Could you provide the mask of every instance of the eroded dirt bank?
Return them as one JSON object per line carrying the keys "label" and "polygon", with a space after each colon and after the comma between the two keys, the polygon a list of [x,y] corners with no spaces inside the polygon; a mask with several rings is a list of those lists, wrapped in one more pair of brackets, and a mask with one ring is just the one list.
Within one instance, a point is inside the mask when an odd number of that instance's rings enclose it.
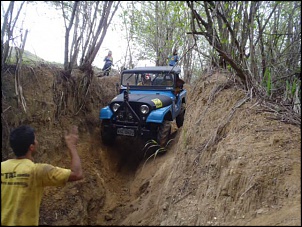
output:
{"label": "eroded dirt bank", "polygon": [[[24,78],[24,95],[27,101],[28,111],[26,116],[21,115],[14,107],[13,84],[8,75],[2,78],[2,90],[4,97],[2,107],[5,112],[2,119],[2,141],[6,141],[5,134],[11,126],[26,123],[33,125],[36,129],[41,149],[35,160],[39,162],[45,162],[69,168],[69,161],[62,137],[64,130],[72,124],[78,124],[80,131],[80,139],[78,148],[85,174],[85,179],[79,182],[72,183],[63,188],[50,188],[46,189],[41,208],[40,224],[47,225],[222,225],[301,225],[301,128],[270,119],[270,115],[260,110],[255,100],[247,99],[245,93],[228,81],[224,75],[220,74],[213,75],[206,80],[201,79],[188,89],[187,110],[183,128],[179,129],[174,128],[174,140],[166,154],[147,160],[137,161],[135,152],[140,151],[144,145],[131,140],[119,141],[112,147],[106,147],[100,142],[98,114],[99,109],[116,94],[115,84],[118,80],[118,75],[110,78],[94,78],[89,94],[89,101],[78,115],[71,115],[72,110],[67,109],[60,117],[56,116],[56,92],[64,91],[57,79],[57,75],[49,68],[35,69],[35,74],[29,71]],[[10,152],[2,147],[2,158],[10,157]]]}

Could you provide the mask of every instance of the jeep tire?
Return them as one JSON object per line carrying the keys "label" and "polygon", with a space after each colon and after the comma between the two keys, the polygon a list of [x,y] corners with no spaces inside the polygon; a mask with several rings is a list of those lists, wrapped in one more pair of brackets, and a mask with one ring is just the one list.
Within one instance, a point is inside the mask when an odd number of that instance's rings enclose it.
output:
{"label": "jeep tire", "polygon": [[102,120],[101,125],[101,134],[102,142],[107,145],[112,145],[115,141],[116,135],[112,129],[110,127],[110,120]]}
{"label": "jeep tire", "polygon": [[162,147],[163,147],[167,144],[169,137],[171,133],[171,123],[172,122],[164,120],[162,124],[160,124],[159,128],[158,126],[157,140],[158,144]]}
{"label": "jeep tire", "polygon": [[181,107],[180,113],[179,114],[176,118],[176,124],[178,128],[182,127],[183,125],[185,112],[186,108],[185,109],[184,102]]}

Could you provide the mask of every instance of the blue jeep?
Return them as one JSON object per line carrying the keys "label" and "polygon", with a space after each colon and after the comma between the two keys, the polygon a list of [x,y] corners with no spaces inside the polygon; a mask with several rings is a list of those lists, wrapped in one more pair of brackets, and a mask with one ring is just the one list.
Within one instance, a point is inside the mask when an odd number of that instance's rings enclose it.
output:
{"label": "blue jeep", "polygon": [[178,128],[182,127],[184,121],[186,97],[187,92],[183,87],[184,82],[179,77],[180,71],[180,67],[164,66],[154,66],[150,67],[139,67],[122,71],[121,77],[120,94],[113,98],[109,105],[100,110],[101,130],[101,137],[104,144],[113,144],[117,136],[134,137],[139,137],[147,140],[152,139],[156,140],[160,146],[165,146],[169,139],[171,131],[171,122],[175,120]]}

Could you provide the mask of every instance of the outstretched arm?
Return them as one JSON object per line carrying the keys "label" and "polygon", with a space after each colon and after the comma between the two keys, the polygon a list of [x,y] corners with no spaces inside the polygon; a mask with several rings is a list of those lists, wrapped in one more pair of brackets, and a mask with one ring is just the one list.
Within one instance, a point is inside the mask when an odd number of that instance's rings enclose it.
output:
{"label": "outstretched arm", "polygon": [[68,134],[65,131],[65,141],[67,145],[71,159],[71,165],[70,170],[71,168],[71,173],[69,178],[68,181],[75,181],[80,180],[83,178],[83,174],[82,170],[81,161],[77,151],[78,132],[78,128],[75,126],[73,126],[71,130]]}

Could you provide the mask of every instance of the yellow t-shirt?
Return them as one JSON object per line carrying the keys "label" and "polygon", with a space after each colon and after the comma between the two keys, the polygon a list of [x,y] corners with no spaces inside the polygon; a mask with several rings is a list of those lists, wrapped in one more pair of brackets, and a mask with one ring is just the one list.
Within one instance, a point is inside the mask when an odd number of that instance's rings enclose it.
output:
{"label": "yellow t-shirt", "polygon": [[1,225],[15,226],[17,225],[30,226],[39,224],[39,212],[44,186],[62,186],[66,184],[71,173],[71,170],[57,167],[47,164],[36,164],[28,159],[11,159],[1,163]]}

